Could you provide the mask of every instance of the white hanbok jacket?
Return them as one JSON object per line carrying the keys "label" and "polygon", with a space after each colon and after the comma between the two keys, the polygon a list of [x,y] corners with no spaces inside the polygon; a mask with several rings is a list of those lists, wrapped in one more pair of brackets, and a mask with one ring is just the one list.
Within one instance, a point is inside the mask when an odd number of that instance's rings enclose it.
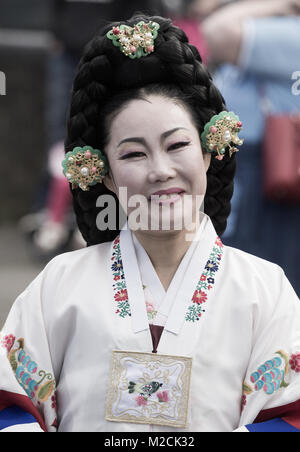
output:
{"label": "white hanbok jacket", "polygon": [[[8,431],[115,432],[167,432],[187,431],[191,432],[272,431],[300,431],[300,303],[282,269],[276,265],[236,249],[224,246],[218,237],[209,218],[205,217],[201,224],[196,241],[192,242],[177,271],[167,292],[163,288],[148,256],[131,231],[125,228],[116,240],[55,257],[14,303],[0,337],[0,429]],[[164,327],[156,350],[158,355],[173,355],[192,358],[192,365],[186,426],[180,429],[169,425],[139,422],[139,412],[135,422],[106,420],[107,398],[115,377],[111,370],[112,351],[152,353],[154,346],[148,322]],[[173,394],[161,391],[159,402],[171,405]],[[138,399],[135,394],[132,403],[142,400],[140,410],[146,410],[147,400]],[[125,383],[123,390],[128,393],[128,387]],[[123,409],[130,411],[129,405]]]}

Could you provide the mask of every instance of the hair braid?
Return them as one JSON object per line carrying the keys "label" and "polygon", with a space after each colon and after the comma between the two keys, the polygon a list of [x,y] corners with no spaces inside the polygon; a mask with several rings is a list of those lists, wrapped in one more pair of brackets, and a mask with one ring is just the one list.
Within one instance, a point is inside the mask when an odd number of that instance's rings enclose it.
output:
{"label": "hair braid", "polygon": [[[88,145],[103,151],[107,140],[107,120],[110,114],[118,111],[131,100],[141,98],[141,90],[145,91],[164,92],[164,86],[168,86],[165,93],[176,91],[175,97],[181,98],[191,111],[200,135],[206,123],[215,115],[226,109],[223,97],[215,86],[207,69],[202,63],[198,50],[188,42],[188,38],[182,30],[172,24],[171,20],[158,17],[148,17],[137,15],[124,24],[131,26],[142,20],[146,22],[150,20],[160,24],[160,29],[155,42],[155,52],[145,58],[138,60],[131,60],[123,55],[106,37],[106,33],[114,26],[120,25],[120,23],[110,24],[103,28],[86,47],[80,62],[74,84],[67,125],[66,152],[72,151],[74,147]],[[210,217],[218,234],[222,234],[226,228],[227,218],[230,212],[230,202],[233,191],[233,180],[236,163],[234,154],[231,159],[226,155],[222,162],[212,157],[210,168],[207,173],[207,189],[205,197],[205,211]],[[79,189],[72,190],[74,209],[79,227],[88,245],[114,240],[120,231],[99,231],[96,222],[97,216],[101,209],[95,206],[99,195],[109,194],[114,197],[118,207],[118,198],[102,184],[96,184],[87,193]],[[117,208],[117,222],[119,213]]]}

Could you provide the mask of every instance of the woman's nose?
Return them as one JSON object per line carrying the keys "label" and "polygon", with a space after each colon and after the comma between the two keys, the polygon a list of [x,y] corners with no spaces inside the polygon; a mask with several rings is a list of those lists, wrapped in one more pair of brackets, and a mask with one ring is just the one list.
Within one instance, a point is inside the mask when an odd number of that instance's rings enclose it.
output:
{"label": "woman's nose", "polygon": [[167,156],[160,156],[150,162],[148,177],[150,183],[154,183],[158,181],[159,181],[163,182],[176,176],[176,170],[175,170]]}

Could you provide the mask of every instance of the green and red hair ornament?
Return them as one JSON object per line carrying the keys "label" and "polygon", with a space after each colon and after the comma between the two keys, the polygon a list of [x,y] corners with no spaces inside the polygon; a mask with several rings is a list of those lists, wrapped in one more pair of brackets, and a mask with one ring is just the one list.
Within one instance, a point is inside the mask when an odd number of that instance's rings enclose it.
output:
{"label": "green and red hair ornament", "polygon": [[63,168],[63,172],[65,176],[72,185],[72,189],[78,188],[78,187],[84,191],[89,191],[90,187],[102,182],[108,171],[108,162],[106,156],[100,151],[89,146],[83,147],[76,147],[72,152],[68,152],[62,164]]}
{"label": "green and red hair ornament", "polygon": [[154,52],[155,49],[154,44],[156,38],[157,38],[160,25],[155,22],[146,23],[142,21],[131,27],[126,25],[122,25],[115,27],[106,34],[107,38],[111,40],[114,46],[119,47],[121,52],[126,56],[133,59],[144,57]]}
{"label": "green and red hair ornament", "polygon": [[231,158],[233,153],[238,152],[237,146],[243,145],[244,140],[239,138],[238,134],[242,128],[242,123],[237,115],[232,112],[223,111],[217,115],[213,116],[211,120],[205,125],[203,133],[201,135],[201,142],[206,151],[210,153],[216,152],[217,154],[216,158],[219,160],[223,159],[227,149]]}

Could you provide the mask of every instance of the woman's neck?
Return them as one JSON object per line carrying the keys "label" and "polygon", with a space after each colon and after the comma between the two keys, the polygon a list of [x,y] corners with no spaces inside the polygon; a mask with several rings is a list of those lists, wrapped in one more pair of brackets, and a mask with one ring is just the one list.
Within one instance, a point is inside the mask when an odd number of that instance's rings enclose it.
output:
{"label": "woman's neck", "polygon": [[188,241],[187,238],[187,230],[182,230],[180,231],[173,231],[162,233],[157,233],[157,231],[135,231],[134,234],[147,253],[163,285],[165,289],[167,289],[180,263],[191,244],[192,238],[196,235],[197,231],[192,232],[188,232]]}

